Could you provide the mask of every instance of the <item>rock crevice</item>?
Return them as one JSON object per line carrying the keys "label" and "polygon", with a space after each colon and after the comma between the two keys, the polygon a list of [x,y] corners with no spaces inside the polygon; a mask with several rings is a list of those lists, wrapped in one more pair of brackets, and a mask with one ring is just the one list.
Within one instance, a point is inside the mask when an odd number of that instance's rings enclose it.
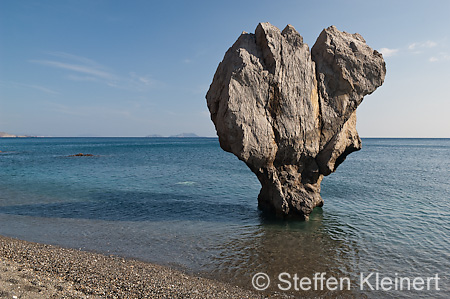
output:
{"label": "rock crevice", "polygon": [[361,141],[356,130],[356,109],[366,95],[371,93],[383,83],[386,70],[382,55],[370,48],[359,34],[351,34],[339,31],[333,26],[323,30],[311,50],[293,26],[289,25],[282,31],[268,23],[259,23],[254,34],[243,33],[225,55],[218,67],[206,97],[212,120],[215,125],[221,147],[245,162],[258,178],[262,186],[258,199],[259,207],[281,216],[294,216],[306,219],[314,207],[324,205],[320,193],[320,184],[323,177],[335,171],[349,153],[361,149]]}

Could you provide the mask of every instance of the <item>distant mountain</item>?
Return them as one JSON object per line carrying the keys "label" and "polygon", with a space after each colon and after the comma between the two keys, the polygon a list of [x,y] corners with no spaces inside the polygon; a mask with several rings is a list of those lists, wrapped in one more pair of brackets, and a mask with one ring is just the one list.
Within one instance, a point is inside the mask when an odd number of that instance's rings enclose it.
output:
{"label": "distant mountain", "polygon": [[151,134],[149,135],[145,136],[151,138],[156,137],[165,137],[159,134]]}
{"label": "distant mountain", "polygon": [[3,132],[0,132],[0,138],[10,138],[25,137],[34,137],[36,136],[20,135],[15,135]]}
{"label": "distant mountain", "polygon": [[181,138],[192,137],[200,137],[197,134],[193,133],[180,133],[182,134],[173,135],[169,137],[177,137]]}
{"label": "distant mountain", "polygon": [[4,132],[0,132],[0,138],[3,137],[18,137],[15,135],[9,134]]}
{"label": "distant mountain", "polygon": [[155,138],[160,137],[165,138],[169,137],[170,138],[184,138],[197,137],[201,137],[194,133],[181,133],[179,134],[173,135],[167,136],[167,135],[153,134],[148,135],[145,137],[151,138]]}

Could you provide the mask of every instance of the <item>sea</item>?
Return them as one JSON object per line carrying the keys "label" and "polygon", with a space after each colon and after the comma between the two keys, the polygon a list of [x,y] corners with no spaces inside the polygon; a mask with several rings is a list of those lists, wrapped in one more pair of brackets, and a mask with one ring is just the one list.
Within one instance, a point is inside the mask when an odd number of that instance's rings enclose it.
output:
{"label": "sea", "polygon": [[[0,138],[0,234],[25,240],[132,258],[168,266],[193,274],[231,283],[249,289],[266,289],[260,292],[276,292],[298,297],[437,298],[449,298],[450,287],[450,139],[362,139],[363,149],[351,154],[335,172],[323,179],[321,193],[325,205],[313,211],[309,221],[275,219],[258,211],[257,201],[260,185],[256,177],[241,160],[221,149],[217,138]],[[78,152],[94,156],[71,157]]]}

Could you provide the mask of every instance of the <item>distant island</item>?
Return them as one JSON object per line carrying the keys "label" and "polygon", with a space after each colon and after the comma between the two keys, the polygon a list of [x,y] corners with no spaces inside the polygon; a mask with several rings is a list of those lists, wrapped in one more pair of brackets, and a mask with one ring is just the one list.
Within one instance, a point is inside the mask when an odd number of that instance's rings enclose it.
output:
{"label": "distant island", "polygon": [[35,137],[33,136],[17,135],[15,135],[3,132],[0,132],[0,138],[17,138],[22,137],[20,138],[25,137]]}
{"label": "distant island", "polygon": [[173,135],[169,137],[177,137],[181,138],[190,137],[200,137],[194,133],[180,133],[182,134]]}
{"label": "distant island", "polygon": [[163,137],[180,138],[186,138],[201,137],[194,133],[180,133],[180,134],[168,136],[164,136],[159,134],[155,134],[147,135],[146,137],[152,138],[156,138],[159,137],[159,138]]}
{"label": "distant island", "polygon": [[145,137],[152,138],[165,137],[163,135],[157,134],[150,134],[152,135],[148,135]]}

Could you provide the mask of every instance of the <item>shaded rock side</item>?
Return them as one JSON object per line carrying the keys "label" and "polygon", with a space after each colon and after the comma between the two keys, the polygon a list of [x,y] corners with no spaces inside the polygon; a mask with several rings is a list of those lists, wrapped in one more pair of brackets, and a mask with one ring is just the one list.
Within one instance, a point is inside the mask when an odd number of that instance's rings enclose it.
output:
{"label": "shaded rock side", "polygon": [[323,30],[311,51],[298,32],[290,24],[282,31],[268,23],[259,23],[254,34],[243,33],[225,55],[218,67],[206,97],[209,110],[217,132],[222,149],[234,154],[256,174],[262,186],[258,199],[259,207],[281,216],[295,216],[306,219],[313,208],[324,204],[320,194],[320,183],[323,177],[333,172],[349,153],[361,149],[361,142],[356,130],[356,109],[366,94],[370,94],[383,83],[386,70],[382,55],[368,47],[360,35],[340,32],[333,26]]}

